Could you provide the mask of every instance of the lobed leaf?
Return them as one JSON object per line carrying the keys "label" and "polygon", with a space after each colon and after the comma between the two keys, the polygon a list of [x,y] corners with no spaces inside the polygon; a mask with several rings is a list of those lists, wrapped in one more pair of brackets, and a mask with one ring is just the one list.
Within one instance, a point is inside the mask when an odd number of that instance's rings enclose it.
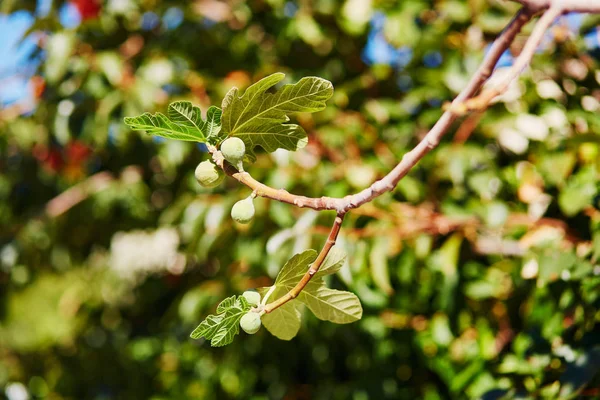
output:
{"label": "lobed leaf", "polygon": [[224,312],[228,309],[235,306],[236,296],[234,295],[232,296],[227,298],[222,301],[218,305],[216,310],[217,314],[220,314]]}
{"label": "lobed leaf", "polygon": [[142,130],[150,134],[172,139],[186,141],[205,142],[209,139],[214,139],[218,138],[221,128],[221,111],[218,107],[212,106],[208,109],[206,121],[202,120],[200,108],[187,101],[177,101],[169,105],[166,115],[158,112],[154,114],[146,113],[136,117],[126,117],[124,121],[131,128],[135,130]]}
{"label": "lobed leaf", "polygon": [[324,109],[327,101],[333,93],[333,87],[330,81],[316,77],[306,77],[294,84],[285,85],[273,93],[266,92],[285,77],[284,73],[277,73],[262,79],[248,88],[242,96],[238,96],[238,88],[232,88],[225,97],[222,103],[223,113],[222,124],[224,132],[229,136],[236,136],[243,140],[247,147],[247,152],[251,153],[254,147],[259,146],[269,152],[274,151],[278,148],[294,151],[305,146],[307,142],[306,134],[300,126],[293,124],[284,124],[289,121],[288,113],[300,112],[315,112]]}
{"label": "lobed leaf", "polygon": [[243,296],[231,296],[220,303],[217,308],[217,315],[210,315],[203,321],[199,325],[191,334],[190,336],[195,339],[202,337],[210,341],[212,347],[217,347],[226,345],[232,342],[235,335],[239,333],[239,322],[242,316],[250,310],[251,306]]}
{"label": "lobed leaf", "polygon": [[[261,317],[262,323],[269,332],[278,338],[284,340],[290,340],[297,335],[301,325],[301,311],[303,303],[320,319],[342,324],[353,322],[362,318],[362,307],[357,297],[352,293],[327,288],[322,278],[339,270],[345,261],[346,255],[340,248],[332,248],[325,259],[320,270],[312,279],[296,299],[290,301]],[[209,315],[191,334],[191,338],[204,338],[211,341],[211,346],[221,346],[231,343],[235,335],[239,333],[239,322],[242,316],[252,308],[243,296],[232,296],[223,300],[217,307],[217,315]],[[273,302],[283,296],[297,284],[317,257],[316,250],[309,249],[292,257],[282,268],[275,281],[275,288],[268,299]],[[271,288],[259,288],[258,292],[264,297]]]}
{"label": "lobed leaf", "polygon": [[192,332],[190,336],[195,339],[203,337],[209,340],[213,338],[219,328],[224,316],[222,315],[209,315],[205,320],[201,322],[197,328]]}
{"label": "lobed leaf", "polygon": [[221,129],[221,119],[222,113],[221,109],[215,106],[210,106],[207,111],[207,115],[206,120],[204,123],[204,131],[208,139],[216,138],[220,137]]}
{"label": "lobed leaf", "polygon": [[239,322],[241,318],[248,310],[244,310],[240,308],[234,307],[229,309],[223,314],[224,316],[219,325],[219,329],[215,333],[211,340],[211,346],[218,347],[226,345],[231,343],[235,335],[239,333]]}

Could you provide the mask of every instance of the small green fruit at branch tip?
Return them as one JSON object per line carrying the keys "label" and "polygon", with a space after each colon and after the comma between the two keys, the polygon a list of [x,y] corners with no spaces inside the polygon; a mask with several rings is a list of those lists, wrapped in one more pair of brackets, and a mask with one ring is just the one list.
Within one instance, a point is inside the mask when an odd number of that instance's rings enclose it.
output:
{"label": "small green fruit at branch tip", "polygon": [[255,210],[252,197],[251,196],[247,198],[239,201],[234,204],[231,211],[231,217],[237,222],[243,224],[247,224],[254,218]]}
{"label": "small green fruit at branch tip", "polygon": [[243,170],[243,160],[245,153],[245,146],[244,142],[240,139],[236,137],[231,137],[224,140],[220,147],[220,150],[226,160],[234,166],[239,170]]}
{"label": "small green fruit at branch tip", "polygon": [[225,176],[224,172],[216,165],[212,162],[207,160],[199,163],[195,170],[195,176],[200,185],[207,188],[212,188],[217,186],[224,180]]}
{"label": "small green fruit at branch tip", "polygon": [[260,302],[261,301],[261,297],[259,293],[254,291],[246,291],[243,293],[243,297],[245,297],[249,304],[253,306],[257,306]]}
{"label": "small green fruit at branch tip", "polygon": [[255,312],[249,312],[241,317],[240,322],[241,327],[245,332],[249,334],[253,334],[257,332],[260,328],[262,323],[259,314]]}

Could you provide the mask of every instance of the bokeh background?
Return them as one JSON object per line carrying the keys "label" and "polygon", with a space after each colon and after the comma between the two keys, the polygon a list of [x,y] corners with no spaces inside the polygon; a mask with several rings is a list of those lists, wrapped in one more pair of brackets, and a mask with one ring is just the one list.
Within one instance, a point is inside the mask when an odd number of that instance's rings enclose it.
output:
{"label": "bokeh background", "polygon": [[[336,91],[325,112],[296,117],[309,134],[309,145],[297,153],[262,154],[249,171],[262,182],[308,196],[342,196],[358,191],[386,173],[424,135],[441,114],[441,106],[465,86],[491,42],[520,6],[507,1],[263,0],[248,1],[74,0],[1,0],[0,14],[0,398],[13,399],[338,399],[563,398],[600,396],[600,209],[600,113],[598,17],[570,14],[554,25],[523,77],[485,114],[474,113],[456,123],[444,141],[401,181],[396,190],[349,214],[338,244],[350,254],[346,265],[328,284],[355,292],[364,304],[364,319],[351,325],[333,325],[305,313],[300,334],[290,342],[279,341],[264,330],[253,336],[242,334],[226,348],[214,348],[188,335],[222,298],[268,284],[293,253],[322,246],[334,216],[259,199],[255,221],[247,227],[235,226],[229,217],[230,206],[250,192],[231,179],[213,191],[200,188],[193,178],[194,167],[207,156],[203,145],[161,140],[128,130],[122,118],[148,111],[164,111],[169,102],[186,98],[206,110],[234,86],[243,88],[271,72],[285,71],[289,83],[309,74],[332,80]],[[501,75],[524,44],[530,25],[502,57],[497,73]]]}

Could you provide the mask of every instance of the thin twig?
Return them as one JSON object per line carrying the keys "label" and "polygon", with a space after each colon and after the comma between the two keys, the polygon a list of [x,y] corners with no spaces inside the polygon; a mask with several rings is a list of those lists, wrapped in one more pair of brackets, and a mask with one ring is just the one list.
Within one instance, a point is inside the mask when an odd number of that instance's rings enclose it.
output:
{"label": "thin twig", "polygon": [[[343,213],[369,202],[384,193],[393,190],[397,184],[410,170],[421,159],[439,144],[440,140],[458,116],[454,112],[447,110],[414,149],[404,155],[399,164],[383,178],[375,182],[369,187],[358,193],[340,198],[325,197],[313,198],[292,194],[283,189],[275,189],[255,180],[251,175],[245,172],[240,172],[223,161],[223,157],[218,150],[210,145],[209,149],[215,162],[229,175],[254,191],[257,195],[301,207],[311,208],[317,210],[336,210],[338,214]],[[531,19],[533,12],[528,8],[524,8],[519,11],[494,42],[479,68],[472,78],[467,86],[455,99],[452,104],[461,104],[475,94],[492,73],[493,69],[503,52],[507,49],[523,26]]]}
{"label": "thin twig", "polygon": [[476,110],[481,111],[487,108],[492,100],[497,96],[505,92],[510,84],[523,70],[530,62],[544,35],[555,19],[563,13],[564,9],[558,6],[552,6],[543,14],[536,24],[522,51],[513,64],[502,81],[493,87],[486,89],[479,95],[466,101],[462,104],[452,105],[451,110],[460,114],[468,110]]}
{"label": "thin twig", "polygon": [[275,301],[266,305],[263,310],[265,313],[269,313],[291,300],[296,298],[300,293],[303,290],[320,268],[329,252],[335,243],[341,227],[345,214],[342,213],[337,215],[335,219],[327,240],[316,259],[309,269],[295,287],[293,288],[286,294]]}
{"label": "thin twig", "polygon": [[47,217],[55,218],[63,214],[76,205],[83,201],[91,195],[103,190],[110,186],[110,184],[114,181],[114,177],[107,170],[93,175],[81,182],[73,186],[47,202],[45,210]]}
{"label": "thin twig", "polygon": [[521,4],[525,7],[537,12],[557,6],[561,6],[565,11],[585,13],[596,13],[600,12],[600,2],[593,0],[512,0]]}
{"label": "thin twig", "polygon": [[[369,202],[379,195],[394,189],[397,184],[417,162],[438,145],[441,139],[458,116],[454,113],[447,110],[427,134],[417,145],[414,149],[404,155],[398,165],[383,178],[375,182],[368,188],[358,193],[342,198],[333,198],[327,197],[313,198],[291,194],[285,190],[272,188],[259,182],[246,172],[237,170],[224,161],[222,154],[212,145],[208,148],[214,160],[226,173],[253,190],[256,195],[280,201],[300,207],[308,207],[317,210],[337,210],[337,215],[327,240],[317,258],[297,285],[283,296],[275,301],[264,306],[262,312],[269,313],[298,296],[318,271],[337,238],[346,212],[361,205]],[[510,45],[519,31],[532,18],[532,12],[528,8],[524,8],[519,11],[495,41],[479,68],[466,87],[454,100],[453,104],[461,103],[473,96],[490,76],[494,67],[502,54]]]}
{"label": "thin twig", "polygon": [[484,114],[483,112],[475,112],[468,116],[461,124],[454,135],[453,140],[454,145],[460,145],[467,141],[475,129],[478,125]]}
{"label": "thin twig", "polygon": [[[51,218],[55,218],[65,213],[69,210],[89,197],[110,187],[115,181],[114,175],[106,171],[95,174],[80,182],[61,193],[47,202],[45,209],[45,215]],[[141,172],[138,166],[127,166],[121,173],[120,180],[124,183],[131,184],[137,182],[141,179]]]}

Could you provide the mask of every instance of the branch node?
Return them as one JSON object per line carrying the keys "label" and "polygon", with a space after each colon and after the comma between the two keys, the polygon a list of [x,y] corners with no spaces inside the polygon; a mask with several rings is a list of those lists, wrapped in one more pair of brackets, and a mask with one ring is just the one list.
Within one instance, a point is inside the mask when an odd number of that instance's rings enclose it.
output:
{"label": "branch node", "polygon": [[454,102],[450,104],[447,104],[446,109],[450,112],[457,116],[464,116],[468,111],[468,107],[462,102]]}
{"label": "branch node", "polygon": [[[294,205],[299,206],[297,207],[303,208],[304,206],[304,202],[301,198],[297,198],[295,199],[294,200]],[[283,190],[282,188],[281,190]]]}
{"label": "branch node", "polygon": [[[234,170],[230,165],[224,162],[221,152],[214,146],[208,144],[208,149],[214,160],[226,173],[255,191],[257,195],[301,207],[306,207],[316,210],[334,210],[340,215],[367,202],[387,191],[392,191],[409,170],[432,149],[438,145],[441,139],[446,133],[457,116],[464,114],[470,110],[465,104],[481,87],[492,72],[500,57],[513,41],[520,30],[531,18],[535,13],[545,8],[548,9],[537,24],[526,46],[527,47],[535,35],[539,35],[540,26],[551,23],[553,19],[561,13],[565,6],[552,4],[552,7],[548,8],[549,2],[557,2],[561,0],[517,0],[524,6],[499,35],[486,55],[481,65],[466,87],[461,91],[452,103],[444,106],[445,112],[440,118],[421,142],[412,150],[404,155],[398,164],[383,178],[361,192],[341,198],[324,197],[318,198],[311,198],[292,194],[283,189],[278,190],[265,185],[257,181],[248,173]],[[577,5],[569,8],[578,9],[583,6]],[[537,7],[542,3],[546,4],[544,8]],[[583,5],[583,0],[569,0],[579,2]],[[588,0],[586,7],[591,7]]]}
{"label": "branch node", "polygon": [[427,135],[425,138],[427,146],[430,150],[436,148],[440,141],[440,137]]}

